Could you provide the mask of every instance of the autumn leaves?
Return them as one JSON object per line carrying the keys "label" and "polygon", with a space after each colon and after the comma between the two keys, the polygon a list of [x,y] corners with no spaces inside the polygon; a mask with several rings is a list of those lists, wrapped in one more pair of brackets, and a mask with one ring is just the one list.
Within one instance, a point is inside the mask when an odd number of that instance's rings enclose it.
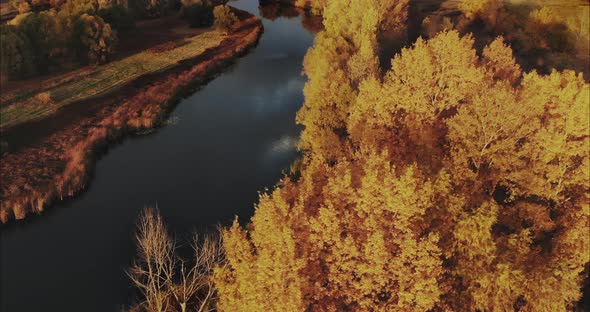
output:
{"label": "autumn leaves", "polygon": [[[432,309],[462,311],[482,310],[563,311],[571,308],[579,298],[584,266],[589,260],[589,144],[590,86],[573,71],[556,72],[544,77],[534,72],[522,74],[509,46],[499,37],[477,54],[472,37],[447,30],[427,41],[421,39],[394,57],[391,69],[382,75],[378,61],[378,37],[389,11],[379,0],[332,1],[324,11],[326,31],[319,34],[304,63],[309,80],[305,88],[306,101],[297,118],[305,127],[299,146],[307,152],[299,180],[285,179],[273,193],[262,196],[250,226],[243,230],[237,223],[224,234],[228,265],[217,273],[221,310],[316,311],[424,311]],[[390,8],[408,5],[406,1],[387,1]],[[362,6],[365,10],[344,10],[351,5]],[[405,10],[394,18],[405,20]]]}

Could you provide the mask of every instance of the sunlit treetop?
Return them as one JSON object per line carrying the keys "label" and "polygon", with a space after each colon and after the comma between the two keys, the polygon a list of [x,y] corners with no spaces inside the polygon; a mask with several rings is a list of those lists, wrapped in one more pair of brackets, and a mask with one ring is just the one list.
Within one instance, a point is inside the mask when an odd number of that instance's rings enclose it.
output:
{"label": "sunlit treetop", "polygon": [[[503,37],[495,36],[478,51],[472,35],[448,29],[429,39],[420,39],[400,51],[391,61],[391,68],[383,74],[376,61],[379,29],[385,17],[373,1],[362,1],[364,10],[346,10],[357,5],[346,0],[326,6],[326,31],[319,34],[304,63],[309,80],[305,88],[305,103],[297,118],[305,127],[300,142],[305,154],[297,178],[286,177],[272,193],[262,195],[251,223],[243,230],[237,223],[225,233],[229,264],[218,271],[222,311],[245,306],[250,311],[279,309],[280,300],[295,310],[340,311],[344,310],[449,311],[570,311],[580,298],[585,269],[590,260],[590,128],[590,86],[576,71],[553,71],[547,75],[522,70],[511,44]],[[464,9],[479,14],[502,3],[466,1]]]}

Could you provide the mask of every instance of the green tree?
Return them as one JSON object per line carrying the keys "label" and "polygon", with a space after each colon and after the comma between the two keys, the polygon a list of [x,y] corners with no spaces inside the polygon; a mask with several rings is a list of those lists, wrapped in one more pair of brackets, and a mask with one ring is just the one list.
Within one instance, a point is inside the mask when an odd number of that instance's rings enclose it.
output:
{"label": "green tree", "polygon": [[85,62],[93,64],[101,64],[110,60],[114,54],[117,42],[117,33],[106,23],[99,17],[86,14],[82,14],[78,19],[74,27],[73,33],[74,37],[74,43],[78,56]]}
{"label": "green tree", "polygon": [[0,25],[0,40],[2,43],[0,46],[0,67],[2,74],[6,76],[9,79],[16,79],[28,76],[35,73],[34,57],[31,53],[32,51],[30,42],[27,36],[24,34],[13,25]]}
{"label": "green tree", "polygon": [[60,27],[54,10],[37,13],[29,13],[19,15],[9,22],[10,24],[16,26],[21,33],[25,35],[30,43],[30,52],[33,56],[33,62],[37,71],[43,73],[47,72],[51,63],[52,56],[54,49],[58,48],[60,44],[59,31]]}

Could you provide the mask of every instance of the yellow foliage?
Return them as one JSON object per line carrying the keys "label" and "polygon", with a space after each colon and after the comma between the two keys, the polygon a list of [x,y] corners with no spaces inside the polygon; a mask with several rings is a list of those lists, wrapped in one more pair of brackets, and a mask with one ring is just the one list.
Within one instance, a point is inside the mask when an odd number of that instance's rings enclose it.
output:
{"label": "yellow foliage", "polygon": [[238,307],[253,307],[245,310],[286,311],[304,311],[307,307],[322,311],[349,309],[364,310],[382,310],[392,306],[401,311],[425,311],[435,306],[441,292],[436,283],[442,271],[437,234],[426,234],[420,224],[428,209],[433,205],[432,184],[414,168],[409,168],[400,174],[389,164],[384,155],[369,153],[357,162],[342,162],[332,169],[313,161],[297,183],[286,182],[284,187],[262,197],[253,219],[249,240],[244,232],[235,225],[225,235],[228,252],[228,267],[220,270],[221,308],[228,311]]}
{"label": "yellow foliage", "polygon": [[357,96],[359,83],[365,79],[378,76],[379,64],[376,51],[379,31],[386,21],[388,25],[402,25],[407,17],[407,1],[392,0],[384,2],[373,0],[346,0],[342,1],[330,1],[324,13],[325,31],[318,34],[314,46],[309,50],[304,62],[305,72],[311,82],[305,85],[304,93],[306,100],[297,117],[297,121],[306,127],[301,136],[300,149],[313,150],[316,156],[334,160],[342,155],[341,151],[345,149],[342,139],[349,108]]}
{"label": "yellow foliage", "polygon": [[588,120],[590,113],[590,85],[584,82],[583,78],[571,71],[566,71],[562,73],[554,72],[548,76],[540,76],[534,72],[525,76],[523,82],[522,98],[526,105],[532,106],[536,105],[541,112],[537,117],[541,126],[528,136],[517,154],[501,162],[510,179],[518,184],[517,191],[527,194],[535,194],[556,201],[561,201],[573,195],[569,192],[583,193],[587,192],[590,181],[589,151],[590,139],[590,131]]}
{"label": "yellow foliage", "polygon": [[[237,223],[226,232],[227,266],[219,269],[220,310],[273,311],[277,310],[300,311],[567,311],[580,299],[584,268],[590,261],[590,85],[575,71],[553,72],[549,75],[522,72],[504,38],[498,36],[477,55],[473,37],[447,30],[428,40],[419,39],[412,47],[405,48],[393,58],[391,69],[382,75],[377,60],[378,34],[388,14],[372,0],[330,2],[325,11],[326,32],[320,33],[304,62],[309,81],[305,87],[305,102],[297,121],[305,126],[300,145],[306,151],[299,179],[284,178],[280,188],[262,195],[251,224],[244,231]],[[464,10],[474,12],[501,7],[502,1],[465,1]],[[403,7],[405,1],[393,2],[389,8]]]}
{"label": "yellow foliage", "polygon": [[487,77],[497,80],[507,81],[513,84],[519,80],[521,75],[521,69],[514,59],[512,50],[509,46],[504,44],[504,38],[499,37],[483,49],[483,60],[487,73],[492,77]]}
{"label": "yellow foliage", "polygon": [[459,2],[458,7],[468,18],[473,18],[477,16],[489,16],[489,12],[494,12],[503,7],[504,0],[464,0]]}

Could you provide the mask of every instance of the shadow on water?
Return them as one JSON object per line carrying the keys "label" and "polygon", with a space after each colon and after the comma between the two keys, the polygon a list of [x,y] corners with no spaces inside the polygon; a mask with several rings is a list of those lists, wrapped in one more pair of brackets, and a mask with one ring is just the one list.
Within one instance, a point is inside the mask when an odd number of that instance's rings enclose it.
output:
{"label": "shadow on water", "polygon": [[171,114],[172,122],[151,132],[130,137],[112,146],[97,163],[92,181],[79,196],[56,204],[41,215],[2,228],[0,235],[0,306],[2,311],[117,311],[129,302],[134,292],[124,273],[135,255],[133,240],[136,218],[143,207],[157,205],[169,227],[175,234],[187,237],[195,229],[205,231],[218,224],[230,224],[236,216],[245,221],[251,216],[260,191],[275,185],[296,156],[295,144],[301,129],[295,123],[295,115],[302,103],[305,78],[301,75],[303,57],[313,42],[313,33],[303,23],[314,24],[311,17],[302,16],[266,18],[259,10],[257,0],[244,0],[230,4],[263,17],[265,30],[257,47],[197,92],[181,101]]}

